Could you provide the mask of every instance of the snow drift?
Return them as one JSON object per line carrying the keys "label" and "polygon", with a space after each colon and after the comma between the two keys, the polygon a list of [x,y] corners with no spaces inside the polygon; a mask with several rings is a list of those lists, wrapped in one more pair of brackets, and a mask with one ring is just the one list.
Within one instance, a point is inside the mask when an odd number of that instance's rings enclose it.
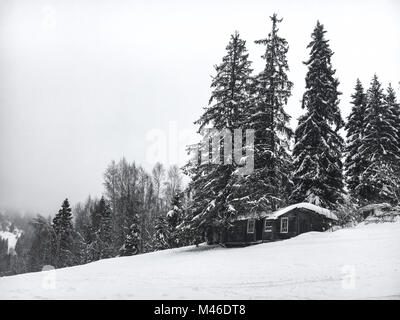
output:
{"label": "snow drift", "polygon": [[216,246],[187,247],[136,256],[108,259],[81,266],[0,278],[0,299],[400,299],[400,222],[360,225],[355,228],[322,233],[310,232],[288,240],[242,248],[227,249]]}

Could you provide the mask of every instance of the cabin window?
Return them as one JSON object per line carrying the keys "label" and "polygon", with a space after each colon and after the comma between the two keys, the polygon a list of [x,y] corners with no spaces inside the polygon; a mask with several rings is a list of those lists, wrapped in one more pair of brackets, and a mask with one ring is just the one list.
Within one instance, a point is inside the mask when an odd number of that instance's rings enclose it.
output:
{"label": "cabin window", "polygon": [[264,231],[267,232],[272,232],[272,221],[265,220],[265,224]]}
{"label": "cabin window", "polygon": [[367,210],[363,211],[363,218],[365,219],[370,216],[373,216],[374,214],[374,209],[370,209],[372,210]]}
{"label": "cabin window", "polygon": [[247,229],[247,233],[249,234],[253,234],[255,230],[255,220],[251,219],[249,221],[248,219]]}
{"label": "cabin window", "polygon": [[283,217],[285,218],[281,218],[281,231],[279,232],[284,233],[288,233],[288,217]]}

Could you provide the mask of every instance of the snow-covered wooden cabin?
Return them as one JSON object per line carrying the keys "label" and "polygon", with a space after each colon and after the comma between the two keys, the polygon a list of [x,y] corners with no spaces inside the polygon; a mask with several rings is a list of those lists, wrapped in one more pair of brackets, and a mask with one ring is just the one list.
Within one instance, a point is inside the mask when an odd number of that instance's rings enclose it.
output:
{"label": "snow-covered wooden cabin", "polygon": [[325,231],[338,220],[335,214],[329,210],[309,203],[298,203],[271,213],[262,212],[256,214],[240,216],[232,223],[232,227],[224,231],[221,240],[228,246],[243,245],[247,245],[290,238],[309,231]]}

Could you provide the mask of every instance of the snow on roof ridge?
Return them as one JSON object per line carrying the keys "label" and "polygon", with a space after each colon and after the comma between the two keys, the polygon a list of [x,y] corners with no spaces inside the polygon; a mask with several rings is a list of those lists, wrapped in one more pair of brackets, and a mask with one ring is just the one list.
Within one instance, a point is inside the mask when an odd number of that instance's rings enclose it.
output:
{"label": "snow on roof ridge", "polygon": [[294,209],[299,208],[307,209],[313,211],[330,219],[334,220],[338,220],[337,216],[329,210],[310,203],[303,202],[301,203],[293,204],[283,208],[271,213],[268,213],[264,211],[260,213],[257,212],[249,214],[244,214],[240,215],[235,219],[238,220],[257,219],[261,218],[276,219],[280,216]]}
{"label": "snow on roof ridge", "polygon": [[303,202],[301,203],[294,204],[284,208],[278,210],[270,214],[267,214],[266,217],[270,219],[276,219],[280,216],[294,209],[299,208],[307,209],[313,211],[326,217],[333,220],[338,220],[337,216],[329,210],[310,203]]}

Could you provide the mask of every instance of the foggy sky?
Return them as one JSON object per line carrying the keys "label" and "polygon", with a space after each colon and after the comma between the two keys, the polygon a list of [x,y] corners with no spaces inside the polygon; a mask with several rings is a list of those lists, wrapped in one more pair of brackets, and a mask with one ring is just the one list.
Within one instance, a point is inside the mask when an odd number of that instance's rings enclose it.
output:
{"label": "foggy sky", "polygon": [[294,89],[287,108],[294,129],[297,117],[303,113],[300,107],[300,99],[304,90],[306,67],[301,63],[309,57],[306,47],[318,18],[325,25],[332,49],[335,53],[333,61],[340,83],[342,114],[347,117],[350,109],[349,102],[357,76],[367,88],[375,71],[386,88],[390,80],[398,93],[400,77],[400,4],[399,0],[375,1],[269,1],[187,1],[87,1],[42,1],[2,0],[0,4],[0,210],[10,208],[39,212],[44,215],[56,213],[64,198],[68,197],[72,204],[83,200],[89,195],[100,196],[103,191],[103,171],[112,159],[117,160],[124,156],[150,170],[155,161],[183,164],[185,157],[184,145],[196,141],[194,122],[200,115],[210,96],[211,75],[215,75],[213,66],[220,63],[231,34],[237,29],[246,41],[255,72],[261,71],[264,46],[254,45],[254,40],[265,38],[271,27],[269,17],[275,12],[284,19],[280,26],[280,35],[287,39],[290,46],[288,57]]}

